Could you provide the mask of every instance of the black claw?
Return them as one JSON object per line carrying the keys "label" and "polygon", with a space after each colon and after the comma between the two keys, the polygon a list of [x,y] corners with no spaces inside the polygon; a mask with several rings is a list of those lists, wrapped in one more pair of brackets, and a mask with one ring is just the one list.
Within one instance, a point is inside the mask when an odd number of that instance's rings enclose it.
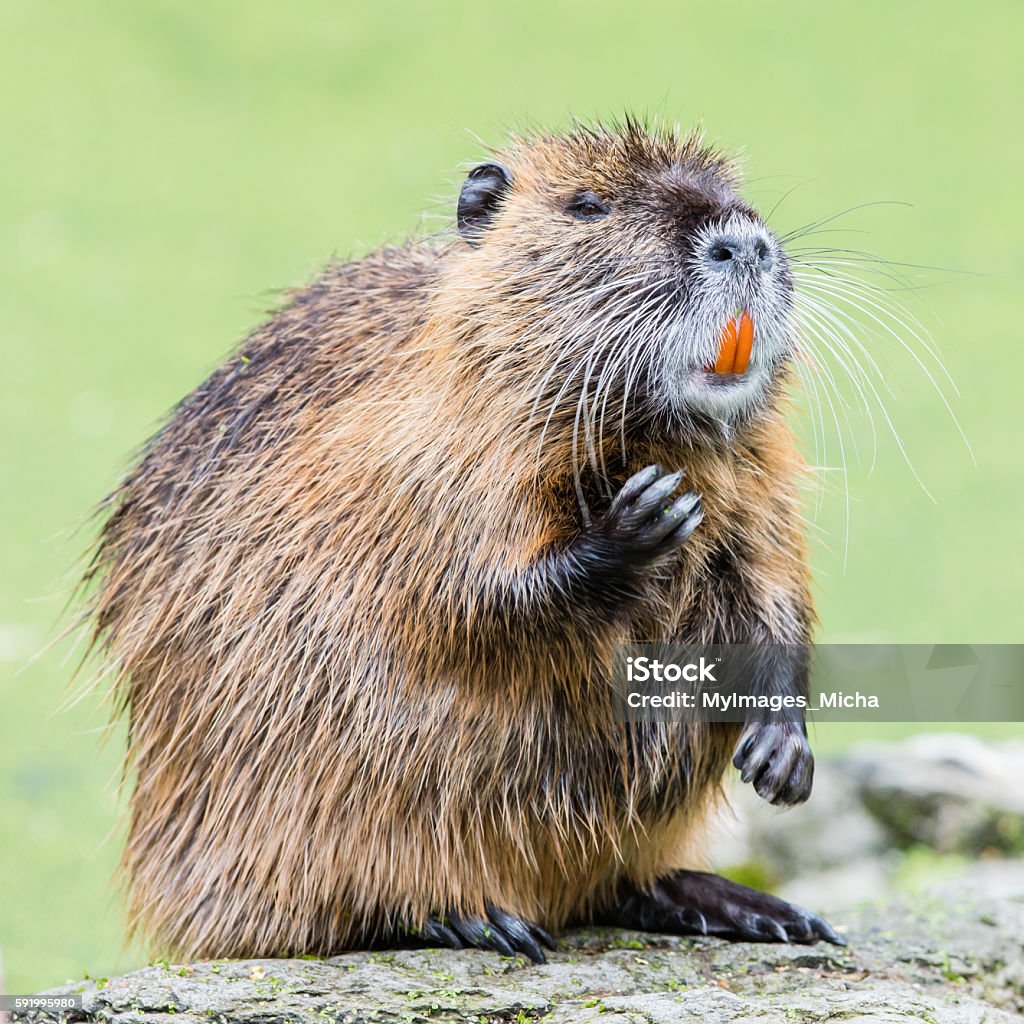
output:
{"label": "black claw", "polygon": [[734,767],[741,770],[749,754],[749,752],[754,740],[754,734],[749,732],[740,742],[734,755],[733,762]]}
{"label": "black claw", "polygon": [[810,915],[813,930],[815,931],[817,937],[836,945],[841,946],[846,946],[847,942],[846,938],[835,931],[828,921],[817,915]]}
{"label": "black claw", "polygon": [[524,954],[535,963],[546,963],[546,958],[527,924],[520,919],[498,908],[488,907],[488,913],[494,925],[500,929],[514,949]]}
{"label": "black claw", "polygon": [[775,803],[790,806],[805,802],[809,797],[812,790],[814,769],[813,763],[805,759],[800,761],[788,780],[776,796]]}
{"label": "black claw", "polygon": [[742,913],[737,916],[734,926],[736,934],[741,938],[748,941],[774,941],[776,936],[767,923],[767,919],[756,913]]}
{"label": "black claw", "polygon": [[493,950],[505,956],[515,956],[515,951],[501,932],[499,928],[488,921],[475,917],[465,918],[452,916],[452,924],[466,942],[474,947]]}
{"label": "black claw", "polygon": [[555,951],[557,947],[555,941],[547,931],[538,925],[530,923],[529,926],[533,934],[540,943],[551,951]]}
{"label": "black claw", "polygon": [[520,952],[535,963],[546,963],[546,958],[540,944],[554,950],[556,945],[550,935],[541,927],[493,906],[487,906],[487,919],[474,916],[449,913],[443,919],[436,917],[430,918],[420,932],[420,937],[431,942],[455,948],[469,947],[490,950],[511,958]]}
{"label": "black claw", "polygon": [[463,943],[455,933],[437,918],[429,918],[423,928],[421,934],[423,938],[454,949],[463,949]]}
{"label": "black claw", "polygon": [[685,928],[690,929],[695,933],[707,936],[708,932],[708,923],[706,917],[698,910],[690,908],[686,908],[681,911],[679,915],[680,920]]}
{"label": "black claw", "polygon": [[660,465],[655,464],[647,467],[636,474],[627,481],[616,496],[612,503],[611,511],[616,512],[634,500],[664,472]]}
{"label": "black claw", "polygon": [[685,515],[669,536],[672,545],[678,545],[685,541],[703,521],[704,517],[701,505],[698,498],[696,508]]}
{"label": "black claw", "polygon": [[700,500],[698,496],[692,492],[687,492],[677,498],[669,508],[667,514],[669,518],[676,522],[687,517],[691,516],[700,505]]}
{"label": "black claw", "polygon": [[785,927],[778,921],[773,918],[765,917],[759,917],[759,926],[762,934],[773,936],[779,941],[785,943],[789,942],[790,938]]}
{"label": "black claw", "polygon": [[632,511],[637,518],[645,514],[650,514],[660,507],[678,486],[682,479],[682,471],[677,471],[663,477],[652,484],[648,488],[636,502]]}
{"label": "black claw", "polygon": [[762,798],[769,802],[773,802],[777,795],[780,785],[779,772],[773,763],[769,762],[761,768],[754,779],[754,789]]}
{"label": "black claw", "polygon": [[542,964],[546,963],[546,958],[545,954],[531,933],[527,930],[525,934],[519,938],[516,944],[518,950],[524,954],[535,964]]}

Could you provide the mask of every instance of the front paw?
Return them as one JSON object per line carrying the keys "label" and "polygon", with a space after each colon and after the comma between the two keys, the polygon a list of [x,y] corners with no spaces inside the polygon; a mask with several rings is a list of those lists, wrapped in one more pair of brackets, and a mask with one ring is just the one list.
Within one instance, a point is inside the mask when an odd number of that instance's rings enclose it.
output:
{"label": "front paw", "polygon": [[801,723],[788,721],[776,722],[755,722],[748,725],[741,736],[734,754],[733,765],[740,770],[743,783],[753,782],[756,793],[769,802],[778,805],[794,805],[806,801],[810,795],[813,782],[814,758]]}
{"label": "front paw", "polygon": [[693,532],[704,518],[700,496],[688,491],[673,498],[683,478],[683,471],[667,473],[660,466],[652,465],[637,473],[626,482],[613,500],[608,512],[588,530],[588,539],[606,549],[608,555],[632,563],[653,562],[679,548]]}

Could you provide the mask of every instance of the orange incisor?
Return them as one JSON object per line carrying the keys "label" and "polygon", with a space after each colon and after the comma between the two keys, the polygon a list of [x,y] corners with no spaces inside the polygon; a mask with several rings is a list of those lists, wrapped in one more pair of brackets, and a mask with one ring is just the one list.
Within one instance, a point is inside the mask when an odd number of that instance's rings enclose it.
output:
{"label": "orange incisor", "polygon": [[748,311],[744,310],[736,317],[732,318],[723,326],[720,337],[720,348],[714,367],[715,372],[721,374],[735,373],[740,374],[744,373],[748,366],[752,350],[754,331],[753,321]]}

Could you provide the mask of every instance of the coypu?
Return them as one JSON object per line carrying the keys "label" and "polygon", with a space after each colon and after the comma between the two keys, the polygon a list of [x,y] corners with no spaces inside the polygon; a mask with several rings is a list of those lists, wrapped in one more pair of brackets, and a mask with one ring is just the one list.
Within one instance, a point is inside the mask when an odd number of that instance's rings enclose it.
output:
{"label": "coypu", "polygon": [[[813,614],[796,488],[802,465],[783,415],[792,284],[786,253],[741,196],[732,162],[691,135],[627,122],[511,139],[504,151],[470,171],[459,196],[456,231],[331,266],[252,334],[225,364],[178,405],[113,495],[91,565],[93,636],[129,724],[130,829],[122,864],[130,884],[130,927],[152,936],[163,951],[190,958],[330,953],[403,939],[524,953],[539,962],[552,932],[577,921],[754,940],[843,941],[820,916],[713,875],[687,869],[730,758],[765,799],[787,805],[808,798],[814,766],[803,721],[633,726],[612,721],[607,673],[613,647],[632,639],[794,645],[809,641]],[[781,694],[806,691],[806,664],[780,653],[764,685]],[[746,353],[723,360],[722,325],[742,309]]]}

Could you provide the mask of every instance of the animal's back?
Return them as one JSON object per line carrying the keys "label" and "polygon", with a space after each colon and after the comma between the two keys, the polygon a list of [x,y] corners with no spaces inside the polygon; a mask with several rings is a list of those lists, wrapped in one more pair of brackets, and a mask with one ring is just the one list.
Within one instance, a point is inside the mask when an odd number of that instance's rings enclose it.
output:
{"label": "animal's back", "polygon": [[[137,774],[125,866],[132,881],[132,920],[154,931],[174,949],[277,949],[324,948],[323,936],[344,934],[344,922],[328,923],[337,893],[303,891],[325,882],[323,869],[295,877],[295,866],[358,847],[339,840],[336,823],[363,772],[380,770],[358,759],[361,724],[349,706],[356,674],[385,672],[386,644],[379,644],[380,664],[367,670],[368,649],[355,640],[353,531],[366,537],[366,503],[382,498],[373,422],[387,422],[397,356],[415,340],[435,271],[437,254],[428,246],[408,246],[331,268],[290,301],[178,407],[114,497],[95,564],[103,576],[96,617],[121,680],[120,698],[131,714],[131,761]],[[263,929],[250,909],[260,898],[277,907]],[[296,933],[281,935],[282,901],[296,910]],[[237,893],[238,914],[219,895]],[[174,893],[175,909],[161,903],[160,893]],[[396,726],[395,749],[408,732]]]}

